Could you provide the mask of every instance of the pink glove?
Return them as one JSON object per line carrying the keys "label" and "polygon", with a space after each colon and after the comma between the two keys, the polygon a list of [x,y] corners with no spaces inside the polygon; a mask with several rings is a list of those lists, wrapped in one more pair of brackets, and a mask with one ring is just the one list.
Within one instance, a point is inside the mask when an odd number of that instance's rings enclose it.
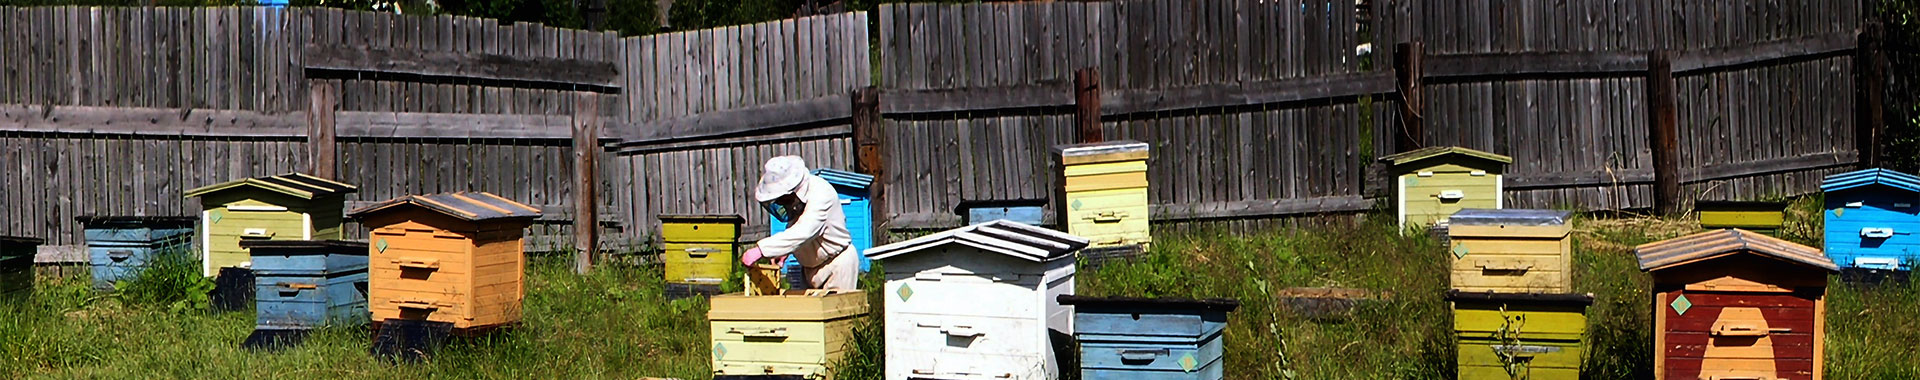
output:
{"label": "pink glove", "polygon": [[780,256],[774,259],[775,266],[784,268],[786,266],[785,262],[793,255],[783,255],[785,256]]}
{"label": "pink glove", "polygon": [[763,258],[763,254],[759,247],[749,248],[746,252],[744,252],[741,258],[743,266],[751,267],[756,262]]}

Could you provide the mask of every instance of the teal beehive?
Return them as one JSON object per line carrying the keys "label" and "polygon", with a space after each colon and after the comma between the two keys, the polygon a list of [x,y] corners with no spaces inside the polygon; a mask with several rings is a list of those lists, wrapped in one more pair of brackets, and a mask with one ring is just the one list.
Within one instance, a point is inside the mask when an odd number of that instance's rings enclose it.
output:
{"label": "teal beehive", "polygon": [[133,278],[159,259],[182,259],[190,257],[194,229],[197,219],[190,217],[160,216],[82,216],[75,219],[81,224],[85,236],[94,288],[104,290],[112,289],[116,282]]}
{"label": "teal beehive", "polygon": [[1238,307],[1238,301],[1226,299],[1199,300],[1114,297],[1109,298],[1062,295],[1057,298],[1060,304],[1074,306],[1074,336],[1079,341],[1081,373],[1083,379],[1176,379],[1215,380],[1224,378],[1224,333],[1229,313]]}
{"label": "teal beehive", "polygon": [[1822,184],[1824,199],[1824,249],[1827,256],[1842,269],[1892,270],[1909,271],[1920,257],[1920,207],[1920,176],[1883,169],[1869,169],[1827,176]]}

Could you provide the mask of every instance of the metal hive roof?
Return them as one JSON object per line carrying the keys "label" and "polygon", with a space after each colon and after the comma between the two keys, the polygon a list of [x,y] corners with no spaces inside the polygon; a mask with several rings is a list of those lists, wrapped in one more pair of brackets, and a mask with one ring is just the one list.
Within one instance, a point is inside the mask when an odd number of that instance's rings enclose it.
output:
{"label": "metal hive roof", "polygon": [[1117,140],[1104,142],[1061,145],[1051,147],[1054,153],[1064,156],[1078,156],[1145,151],[1149,150],[1149,145],[1143,142],[1128,140]]}
{"label": "metal hive roof", "polygon": [[1821,250],[1757,233],[1738,229],[1725,229],[1700,233],[1637,246],[1634,252],[1639,257],[1641,271],[1652,271],[1725,256],[1742,252],[1747,252],[1835,272],[1839,269]]}
{"label": "metal hive roof", "polygon": [[817,169],[812,173],[818,176],[837,186],[859,189],[870,189],[873,183],[875,178],[870,175],[847,171],[832,169]]}
{"label": "metal hive roof", "polygon": [[1511,164],[1512,160],[1510,157],[1483,151],[1461,147],[1448,147],[1429,147],[1412,150],[1382,157],[1378,160],[1387,162],[1393,165],[1400,165],[1415,161],[1452,154],[1462,155],[1496,162],[1504,164]]}
{"label": "metal hive roof", "polygon": [[1875,168],[1831,175],[1826,177],[1821,184],[1821,191],[1828,192],[1857,188],[1877,184],[1912,192],[1920,192],[1920,176],[1879,168]]}
{"label": "metal hive roof", "polygon": [[1455,213],[1449,217],[1450,224],[1457,225],[1527,225],[1531,226],[1564,225],[1571,216],[1571,212],[1563,210],[1537,209],[1464,209]]}
{"label": "metal hive roof", "polygon": [[189,198],[244,187],[252,187],[305,199],[312,199],[357,192],[356,186],[299,173],[289,173],[281,175],[241,179],[202,187],[187,191],[183,196]]}
{"label": "metal hive roof", "polygon": [[427,195],[408,195],[385,201],[356,210],[349,215],[357,217],[388,211],[404,205],[411,205],[469,221],[484,221],[502,219],[532,219],[541,216],[541,212],[533,207],[485,192],[458,192]]}
{"label": "metal hive roof", "polygon": [[1021,223],[1004,220],[996,220],[948,230],[906,241],[870,248],[866,253],[872,260],[882,260],[949,244],[960,244],[986,251],[999,253],[1035,262],[1043,262],[1072,257],[1074,253],[1087,246],[1089,240],[1077,236]]}

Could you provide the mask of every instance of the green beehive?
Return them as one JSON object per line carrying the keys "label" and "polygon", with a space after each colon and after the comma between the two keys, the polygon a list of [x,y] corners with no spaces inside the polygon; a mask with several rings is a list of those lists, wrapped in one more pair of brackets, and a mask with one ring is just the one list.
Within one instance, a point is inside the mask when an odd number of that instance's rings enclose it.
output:
{"label": "green beehive", "polygon": [[1493,209],[1503,208],[1503,172],[1512,159],[1506,156],[1460,147],[1428,147],[1382,157],[1381,161],[1387,164],[1387,174],[1393,178],[1391,183],[1395,210],[1402,227],[1419,228],[1446,223],[1452,214],[1466,208]]}
{"label": "green beehive", "polygon": [[1445,298],[1453,303],[1454,317],[1454,330],[1458,340],[1458,379],[1551,380],[1578,380],[1584,352],[1583,339],[1587,323],[1584,311],[1593,301],[1592,294],[1568,294],[1464,292],[1450,290]]}
{"label": "green beehive", "polygon": [[185,197],[200,197],[203,209],[199,239],[204,276],[215,276],[221,267],[246,267],[250,259],[249,252],[238,244],[243,239],[301,240],[340,239],[345,194],[357,191],[355,186],[297,173],[242,179],[186,191]]}

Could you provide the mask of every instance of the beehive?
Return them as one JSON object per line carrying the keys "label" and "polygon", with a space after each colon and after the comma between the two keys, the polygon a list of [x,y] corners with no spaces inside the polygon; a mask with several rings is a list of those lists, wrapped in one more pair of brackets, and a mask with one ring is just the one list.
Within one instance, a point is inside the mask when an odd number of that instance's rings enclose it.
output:
{"label": "beehive", "polygon": [[660,215],[661,237],[663,244],[661,255],[664,262],[665,280],[670,283],[713,285],[721,283],[733,275],[741,225],[745,219],[734,215]]}
{"label": "beehive", "polygon": [[1088,244],[1083,238],[1028,225],[1002,220],[962,227],[871,249],[870,256],[884,264],[885,276],[886,378],[945,378],[1054,379],[1059,374],[1054,345],[1070,338],[1073,331],[1072,307],[1060,305],[1056,297],[1073,293],[1075,265],[1074,253]]}
{"label": "beehive", "polygon": [[367,243],[335,240],[314,241],[296,240],[256,240],[241,242],[242,247],[250,251],[253,267],[256,308],[256,329],[310,329],[328,325],[359,325],[368,322],[367,296],[368,288],[368,247]]}
{"label": "beehive", "polygon": [[1638,246],[1635,250],[1642,270],[1653,274],[1655,373],[1660,379],[1821,379],[1824,354],[1826,278],[1838,268],[1817,249],[1748,231],[1733,229],[1712,231]]}
{"label": "beehive", "polygon": [[0,236],[0,299],[23,297],[32,292],[34,276],[34,259],[38,246],[45,241],[37,238],[9,236]]}
{"label": "beehive", "polygon": [[1592,294],[1523,294],[1450,291],[1445,298],[1453,303],[1454,330],[1457,337],[1458,379],[1493,379],[1578,380],[1585,347],[1581,343],[1587,326],[1585,310],[1593,301]]}
{"label": "beehive", "polygon": [[1839,267],[1849,269],[1910,271],[1920,259],[1920,207],[1920,177],[1884,169],[1870,169],[1828,176],[1821,184],[1824,195],[1824,238],[1825,252]]}
{"label": "beehive", "polygon": [[801,375],[811,378],[832,379],[828,365],[842,358],[852,340],[852,331],[857,318],[868,313],[867,294],[857,290],[818,290],[814,291],[790,291],[782,295],[748,296],[738,293],[712,297],[709,315],[712,346],[712,367],[714,375]]}
{"label": "beehive", "polygon": [[1151,244],[1147,163],[1149,156],[1149,145],[1135,141],[1115,141],[1111,142],[1054,146],[1054,167],[1058,169],[1060,209],[1056,211],[1057,226],[1066,232],[1089,239],[1092,247],[1101,247],[1135,245],[1144,246]]}
{"label": "beehive", "polygon": [[143,272],[150,264],[166,255],[173,255],[180,260],[190,260],[192,240],[197,219],[190,217],[116,216],[82,216],[75,219],[81,224],[88,249],[89,264],[91,268],[93,288],[110,291],[116,282],[131,279]]}
{"label": "beehive", "polygon": [[1218,380],[1224,378],[1224,333],[1228,314],[1239,306],[1237,301],[1224,299],[1202,300],[1172,299],[1110,298],[1059,296],[1058,302],[1075,307],[1075,336],[1079,342],[1081,374],[1082,379],[1173,379]]}
{"label": "beehive", "polygon": [[409,195],[374,204],[353,212],[352,216],[371,231],[369,243],[369,280],[368,307],[374,321],[401,319],[451,323],[454,329],[465,330],[499,326],[520,321],[525,261],[522,242],[524,228],[541,215],[535,208],[481,191],[428,195]]}
{"label": "beehive", "polygon": [[[874,219],[871,204],[871,188],[874,180],[873,176],[852,172],[830,169],[816,169],[813,174],[821,177],[834,186],[839,196],[842,211],[855,252],[863,253],[873,246]],[[804,289],[808,285],[803,277],[800,265],[798,260],[788,260],[784,269],[790,285],[795,289]],[[769,216],[770,233],[778,233],[787,229],[787,224]],[[864,255],[860,255],[860,270],[864,273],[870,269],[871,260]]]}
{"label": "beehive", "polygon": [[243,239],[319,240],[340,238],[345,195],[358,191],[355,186],[297,173],[276,176],[248,178],[207,186],[187,191],[185,197],[199,197],[202,205],[200,241],[203,275],[215,277],[222,267],[246,267],[250,255],[237,244]]}
{"label": "beehive", "polygon": [[1379,160],[1387,164],[1386,173],[1392,177],[1394,207],[1399,224],[1407,228],[1419,228],[1447,222],[1449,216],[1460,210],[1470,208],[1503,209],[1503,174],[1506,166],[1513,161],[1509,157],[1461,147],[1428,147],[1383,157]]}
{"label": "beehive", "polygon": [[964,200],[956,206],[955,213],[963,217],[963,224],[973,224],[1002,219],[1036,226],[1046,224],[1045,209],[1048,203],[1046,199],[1008,199],[1006,200]]}
{"label": "beehive", "polygon": [[1698,214],[1702,228],[1711,230],[1715,229],[1738,228],[1773,235],[1784,225],[1784,210],[1787,205],[1783,202],[1737,201],[1703,201],[1695,202],[1694,209]]}
{"label": "beehive", "polygon": [[1524,209],[1466,209],[1453,214],[1448,229],[1451,259],[1451,288],[1467,292],[1541,293],[1566,293],[1572,291],[1570,275],[1572,264],[1569,211]]}

